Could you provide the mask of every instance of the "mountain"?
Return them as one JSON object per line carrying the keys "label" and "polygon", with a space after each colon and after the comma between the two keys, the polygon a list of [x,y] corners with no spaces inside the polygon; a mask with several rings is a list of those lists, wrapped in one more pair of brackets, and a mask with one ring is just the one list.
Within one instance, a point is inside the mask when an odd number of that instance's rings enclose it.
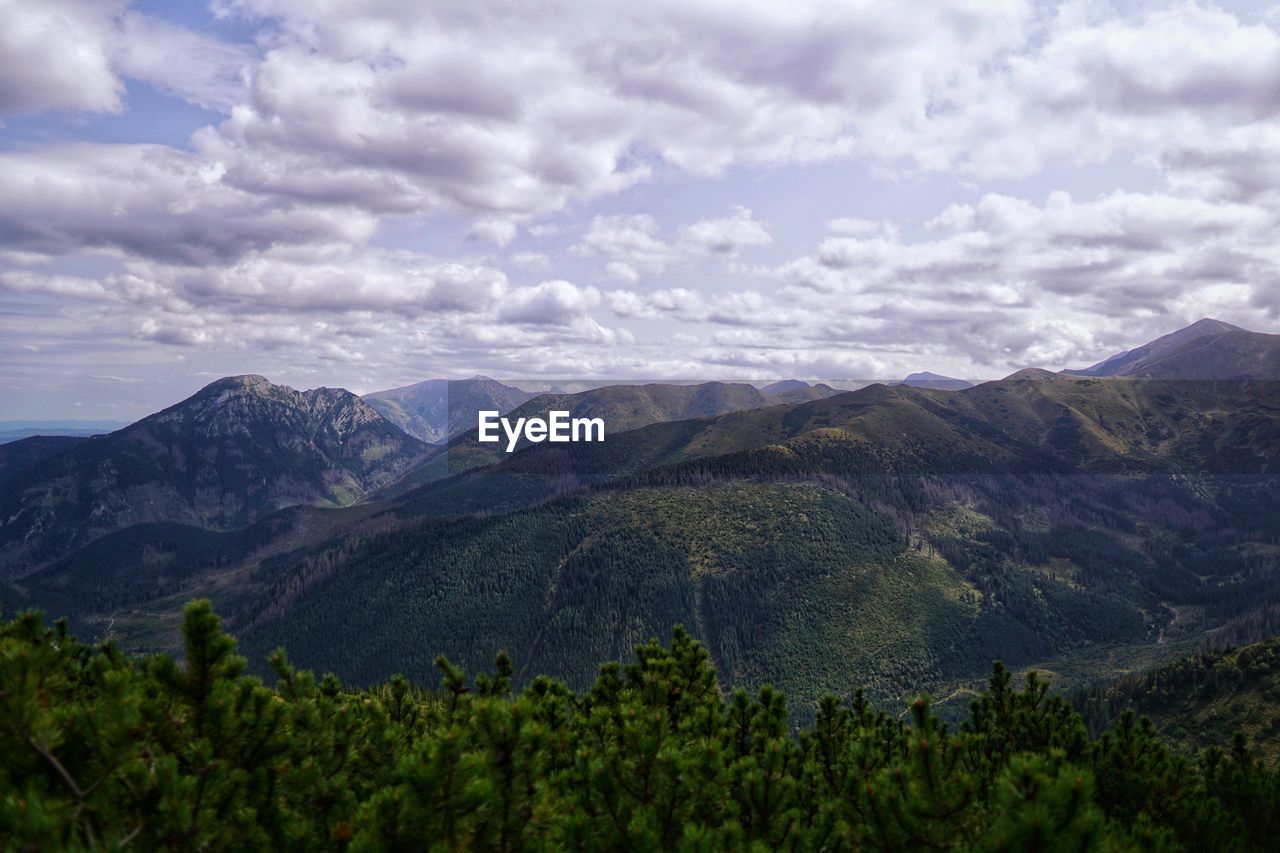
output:
{"label": "mountain", "polygon": [[126,422],[110,420],[14,420],[0,422],[0,444],[35,436],[88,436],[110,432],[126,426]]}
{"label": "mountain", "polygon": [[811,387],[808,383],[801,380],[790,379],[776,382],[764,386],[760,389],[764,394],[775,395],[779,395]]}
{"label": "mountain", "polygon": [[391,481],[428,456],[429,448],[383,419],[374,409],[346,390],[322,388],[300,392],[252,375],[219,379],[186,400],[114,433],[82,440],[8,478],[0,497],[0,574],[11,575],[77,548],[104,534],[141,522],[176,521],[212,529],[243,526],[278,508],[295,504],[345,506]]}
{"label": "mountain", "polygon": [[799,403],[833,396],[841,392],[823,383],[812,384],[799,380],[783,380],[762,387],[760,390],[775,401],[787,403]]}
{"label": "mountain", "polygon": [[1068,374],[1080,376],[1218,380],[1239,379],[1280,379],[1280,336],[1249,331],[1217,320],[1207,318],[1135,349],[1118,354],[1088,368],[1063,371]]}
{"label": "mountain", "polygon": [[972,387],[974,383],[962,379],[958,379],[929,372],[917,372],[909,374],[901,383],[911,387],[930,388],[944,390],[961,390],[965,388]]}
{"label": "mountain", "polygon": [[763,407],[775,403],[771,397],[748,383],[709,382],[695,385],[660,384],[630,385],[612,385],[573,394],[558,395],[548,394],[540,395],[514,410],[510,417],[543,416],[550,410],[566,410],[573,417],[603,417],[608,432],[619,433],[655,423],[713,416],[732,411]]}
{"label": "mountain", "polygon": [[399,388],[367,394],[362,399],[389,421],[407,433],[428,443],[442,443],[462,432],[475,428],[479,410],[496,410],[504,414],[537,395],[496,381],[483,375],[463,380],[434,379]]}

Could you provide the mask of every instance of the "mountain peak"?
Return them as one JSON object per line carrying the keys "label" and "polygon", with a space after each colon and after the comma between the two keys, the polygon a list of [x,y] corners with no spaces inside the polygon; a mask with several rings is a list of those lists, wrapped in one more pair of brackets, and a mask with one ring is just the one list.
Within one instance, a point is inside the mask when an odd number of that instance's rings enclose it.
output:
{"label": "mountain peak", "polygon": [[1050,381],[1063,379],[1062,375],[1051,371],[1039,368],[1024,368],[1008,376],[1005,381]]}
{"label": "mountain peak", "polygon": [[257,391],[266,390],[275,387],[266,377],[258,374],[245,374],[228,376],[215,380],[204,387],[200,392],[236,390]]}
{"label": "mountain peak", "polygon": [[764,393],[769,394],[783,394],[806,389],[810,387],[809,383],[796,379],[786,379],[763,386],[760,390]]}
{"label": "mountain peak", "polygon": [[900,384],[908,386],[937,390],[961,390],[972,387],[973,383],[966,380],[946,376],[927,371],[910,373]]}
{"label": "mountain peak", "polygon": [[1195,379],[1268,378],[1280,374],[1280,336],[1255,333],[1213,318],[1203,318],[1198,321],[1134,349],[1119,353],[1088,368],[1062,371],[1069,375],[1104,377],[1127,376],[1131,377]]}
{"label": "mountain peak", "polygon": [[1187,326],[1178,332],[1172,334],[1194,332],[1201,334],[1234,331],[1247,331],[1240,327],[1213,318],[1205,317]]}

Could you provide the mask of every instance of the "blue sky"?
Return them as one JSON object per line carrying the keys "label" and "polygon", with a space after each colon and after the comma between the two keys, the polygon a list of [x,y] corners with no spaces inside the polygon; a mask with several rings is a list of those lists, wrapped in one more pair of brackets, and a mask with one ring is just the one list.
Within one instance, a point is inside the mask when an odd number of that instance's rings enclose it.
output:
{"label": "blue sky", "polygon": [[1208,315],[1264,331],[1280,330],[1280,257],[1274,241],[1280,198],[1280,13],[1268,4],[936,2],[922,4],[721,2],[396,4],[382,1],[221,0],[214,3],[0,2],[0,356],[0,418],[136,418],[185,396],[217,376],[250,371],[296,387],[341,386],[364,392],[439,376],[778,379],[896,378],[917,370],[988,379],[1022,368],[1085,365]]}

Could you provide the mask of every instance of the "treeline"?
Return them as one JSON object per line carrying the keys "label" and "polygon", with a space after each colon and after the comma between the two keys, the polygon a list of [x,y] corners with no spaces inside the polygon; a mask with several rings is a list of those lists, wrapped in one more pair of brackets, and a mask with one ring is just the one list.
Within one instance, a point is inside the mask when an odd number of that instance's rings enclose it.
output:
{"label": "treeline", "polygon": [[1097,739],[1090,738],[1080,717],[1031,675],[1021,691],[999,664],[964,722],[952,728],[935,717],[923,697],[910,704],[908,720],[874,710],[859,692],[846,703],[824,696],[810,728],[789,730],[786,696],[771,688],[722,696],[704,648],[678,628],[668,649],[654,641],[636,647],[633,664],[605,664],[591,687],[580,694],[541,676],[515,694],[511,660],[499,654],[492,673],[469,681],[455,665],[438,658],[441,688],[429,694],[398,678],[372,691],[348,691],[332,675],[318,680],[275,655],[273,689],[250,677],[206,602],[186,609],[184,664],[165,656],[133,660],[110,646],[90,646],[30,613],[0,627],[0,842],[7,849],[79,849],[130,846],[140,849],[880,849],[1273,850],[1280,835],[1280,779],[1241,747],[1185,761],[1158,739],[1147,722],[1127,713]]}

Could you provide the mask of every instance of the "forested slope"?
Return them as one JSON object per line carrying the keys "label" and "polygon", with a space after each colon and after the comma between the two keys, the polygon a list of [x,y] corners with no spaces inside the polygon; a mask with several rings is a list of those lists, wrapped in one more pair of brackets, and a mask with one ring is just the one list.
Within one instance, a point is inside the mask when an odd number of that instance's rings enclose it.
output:
{"label": "forested slope", "polygon": [[1280,637],[1258,643],[1209,651],[1107,684],[1076,692],[1074,702],[1094,730],[1101,730],[1130,708],[1153,719],[1157,732],[1189,753],[1208,746],[1230,749],[1236,736],[1243,737],[1250,749],[1273,767],[1280,765]]}

